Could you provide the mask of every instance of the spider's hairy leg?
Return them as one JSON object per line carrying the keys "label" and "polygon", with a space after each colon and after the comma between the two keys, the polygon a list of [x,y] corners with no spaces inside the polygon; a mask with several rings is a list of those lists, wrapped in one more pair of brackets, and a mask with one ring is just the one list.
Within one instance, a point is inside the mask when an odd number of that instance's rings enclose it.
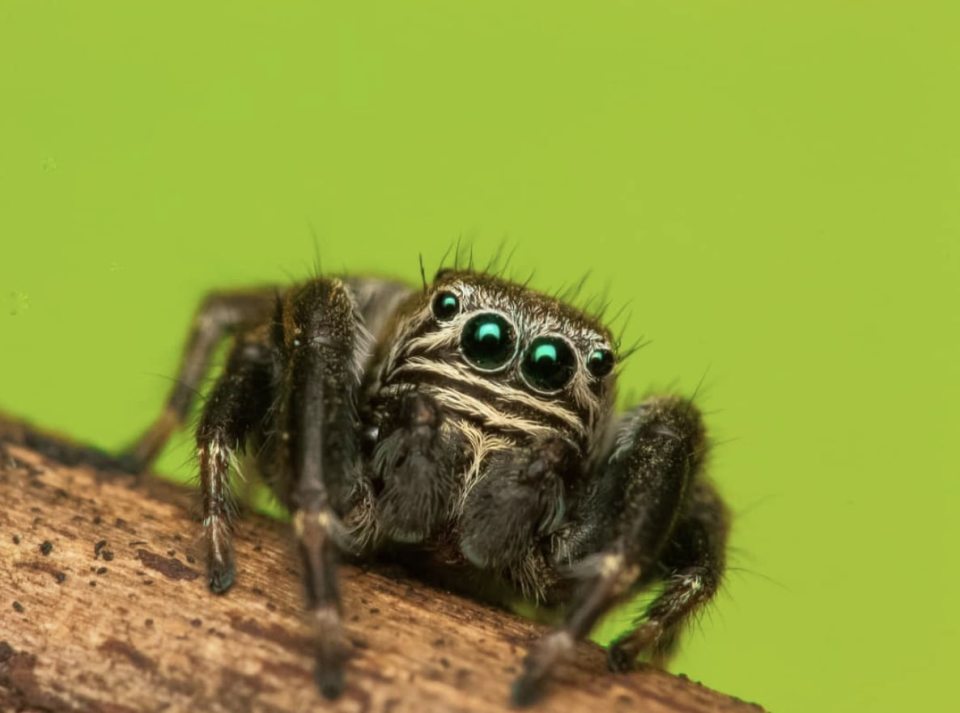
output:
{"label": "spider's hairy leg", "polygon": [[233,511],[229,481],[230,469],[234,454],[243,449],[248,435],[264,419],[272,399],[272,353],[265,340],[265,329],[239,336],[224,370],[205,405],[196,434],[200,471],[204,533],[207,551],[208,580],[210,589],[216,593],[223,593],[233,584],[235,573],[231,527]]}
{"label": "spider's hairy leg", "polygon": [[277,336],[286,361],[279,425],[286,447],[285,458],[290,479],[287,496],[304,569],[307,606],[315,629],[316,681],[322,693],[330,699],[342,692],[345,649],[336,572],[338,546],[336,541],[342,528],[339,517],[347,508],[347,500],[357,480],[359,427],[356,402],[359,383],[357,350],[364,347],[363,325],[347,290],[339,280],[317,279],[288,294],[281,305],[275,329],[282,330]]}
{"label": "spider's hairy leg", "polygon": [[576,573],[580,580],[564,625],[540,641],[525,659],[523,672],[514,684],[513,699],[517,705],[528,705],[539,697],[545,680],[558,661],[566,657],[577,641],[587,637],[600,617],[634,590],[636,584],[652,570],[670,536],[683,504],[688,486],[702,461],[705,437],[699,414],[689,402],[678,398],[658,397],[643,403],[626,416],[620,427],[611,453],[597,475],[597,485],[577,516],[579,522],[568,537],[578,545],[562,556],[579,562]]}
{"label": "spider's hairy leg", "polygon": [[203,301],[195,314],[173,388],[169,392],[163,411],[137,441],[121,455],[121,461],[127,469],[133,472],[143,472],[152,464],[172,434],[185,420],[217,347],[225,336],[247,329],[268,320],[274,305],[276,291],[264,289],[210,293]]}
{"label": "spider's hairy leg", "polygon": [[442,413],[434,398],[422,393],[412,392],[403,396],[393,431],[377,445],[373,461],[374,473],[380,484],[380,492],[376,500],[378,526],[386,536],[395,541],[412,543],[424,540],[447,518],[456,491],[455,462],[463,449],[458,447],[459,439],[453,433],[442,429]]}
{"label": "spider's hairy leg", "polygon": [[720,585],[725,567],[725,550],[729,527],[729,513],[715,488],[707,480],[697,480],[692,485],[687,506],[663,552],[660,565],[665,569],[666,586],[664,590],[647,608],[638,621],[636,629],[617,640],[609,649],[609,661],[612,669],[619,671],[629,670],[634,667],[640,654],[647,652],[652,653],[655,664],[661,665],[674,653],[683,624],[715,595]]}

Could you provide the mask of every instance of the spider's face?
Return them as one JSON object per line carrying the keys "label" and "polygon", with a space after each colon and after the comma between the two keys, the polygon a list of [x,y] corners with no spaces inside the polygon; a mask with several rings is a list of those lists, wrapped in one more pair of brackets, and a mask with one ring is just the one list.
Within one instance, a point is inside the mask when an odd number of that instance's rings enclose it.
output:
{"label": "spider's face", "polygon": [[457,355],[447,354],[461,361],[476,373],[486,375],[505,374],[531,393],[559,397],[577,387],[593,390],[602,385],[612,373],[615,360],[608,332],[586,316],[560,301],[547,298],[517,285],[474,273],[443,273],[435,286],[430,301],[430,312],[437,326],[435,333],[457,338]]}
{"label": "spider's face", "polygon": [[559,427],[581,438],[592,436],[609,410],[614,386],[615,355],[609,331],[587,315],[565,303],[489,275],[458,271],[441,271],[430,291],[422,298],[408,320],[401,325],[387,369],[388,380],[426,386],[451,410],[490,424],[529,432]]}

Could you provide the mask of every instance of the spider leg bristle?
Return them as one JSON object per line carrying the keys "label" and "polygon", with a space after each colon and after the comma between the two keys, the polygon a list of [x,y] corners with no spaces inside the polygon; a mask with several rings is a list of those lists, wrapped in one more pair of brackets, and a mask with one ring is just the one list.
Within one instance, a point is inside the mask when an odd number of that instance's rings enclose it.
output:
{"label": "spider leg bristle", "polygon": [[688,416],[694,407],[694,403],[700,394],[707,376],[710,370],[710,366],[708,365],[701,375],[692,393],[688,399],[687,412]]}
{"label": "spider leg bristle", "polygon": [[641,349],[651,344],[653,340],[649,340],[642,336],[640,336],[626,348],[621,350],[619,354],[619,358],[621,362],[629,358]]}
{"label": "spider leg bristle", "polygon": [[462,269],[462,254],[464,237],[463,233],[459,233],[457,238],[454,258],[453,269],[458,271]]}
{"label": "spider leg bristle", "polygon": [[[630,306],[630,301],[627,301],[620,306],[617,310],[607,321],[608,324],[614,324],[620,321],[626,314],[626,317],[621,325],[616,329],[621,334],[625,329],[630,320],[629,319],[631,315],[627,310]],[[618,342],[620,339],[618,336]]]}
{"label": "spider leg bristle", "polygon": [[436,274],[443,270],[446,266],[447,262],[454,245],[453,242],[449,242],[441,257],[435,273]]}
{"label": "spider leg bristle", "polygon": [[307,221],[311,237],[314,256],[311,275],[316,279],[320,277],[323,273],[322,261],[319,237],[318,233],[312,221]]}
{"label": "spider leg bristle", "polygon": [[535,269],[531,269],[528,275],[520,284],[523,289],[528,288],[530,284],[531,284],[535,277],[536,273]]}
{"label": "spider leg bristle", "polygon": [[502,267],[499,273],[501,277],[506,276],[508,268],[512,265],[513,259],[515,255],[519,245],[516,242],[507,254]]}
{"label": "spider leg bristle", "polygon": [[566,302],[574,302],[578,300],[586,283],[592,274],[592,270],[588,268],[577,281],[560,292],[559,298]]}
{"label": "spider leg bristle", "polygon": [[506,238],[502,238],[483,270],[484,273],[497,276],[501,274],[501,266],[500,262],[506,245]]}
{"label": "spider leg bristle", "polygon": [[423,253],[421,251],[418,256],[419,260],[419,269],[422,285],[423,292],[425,295],[428,291],[428,283],[427,281],[424,263]]}

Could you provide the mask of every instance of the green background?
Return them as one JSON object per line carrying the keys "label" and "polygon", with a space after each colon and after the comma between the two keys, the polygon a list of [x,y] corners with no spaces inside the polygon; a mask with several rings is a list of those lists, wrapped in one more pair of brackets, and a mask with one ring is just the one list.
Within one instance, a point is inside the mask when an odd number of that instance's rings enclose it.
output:
{"label": "green background", "polygon": [[[653,340],[629,361],[622,378],[624,402],[656,387],[691,392],[706,373],[700,399],[717,442],[711,469],[737,514],[725,593],[693,629],[673,670],[778,711],[891,711],[946,708],[958,658],[957,400],[960,395],[960,16],[949,2],[810,1],[376,2],[55,2],[0,0],[0,406],[107,447],[122,445],[156,414],[171,380],[190,313],[206,289],[306,276],[314,257],[314,232],[325,268],[389,273],[416,280],[419,251],[432,267],[458,235],[471,239],[482,258],[506,238],[518,276],[536,269],[535,286],[553,289],[592,269],[590,286],[631,311],[624,338]],[[161,470],[189,477],[190,436],[183,433],[161,462]]]}

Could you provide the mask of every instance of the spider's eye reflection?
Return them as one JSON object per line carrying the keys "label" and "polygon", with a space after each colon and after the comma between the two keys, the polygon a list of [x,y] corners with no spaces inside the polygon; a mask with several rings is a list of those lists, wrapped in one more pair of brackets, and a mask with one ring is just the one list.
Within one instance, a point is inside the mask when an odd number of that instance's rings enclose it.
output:
{"label": "spider's eye reflection", "polygon": [[516,340],[513,326],[502,316],[495,313],[482,313],[473,317],[467,322],[461,335],[461,350],[468,361],[477,368],[489,371],[500,369],[512,359],[516,350]]}
{"label": "spider's eye reflection", "polygon": [[435,317],[439,320],[447,320],[455,316],[460,311],[460,304],[457,295],[449,291],[440,291],[434,298],[432,304],[432,310]]}
{"label": "spider's eye reflection", "polygon": [[614,364],[614,357],[612,352],[608,349],[595,349],[589,356],[587,360],[587,368],[593,376],[599,378],[607,375],[612,371]]}
{"label": "spider's eye reflection", "polygon": [[576,359],[573,351],[566,341],[558,337],[545,336],[534,339],[529,346],[521,366],[522,373],[529,384],[536,389],[543,391],[558,391],[569,383],[576,369]]}

